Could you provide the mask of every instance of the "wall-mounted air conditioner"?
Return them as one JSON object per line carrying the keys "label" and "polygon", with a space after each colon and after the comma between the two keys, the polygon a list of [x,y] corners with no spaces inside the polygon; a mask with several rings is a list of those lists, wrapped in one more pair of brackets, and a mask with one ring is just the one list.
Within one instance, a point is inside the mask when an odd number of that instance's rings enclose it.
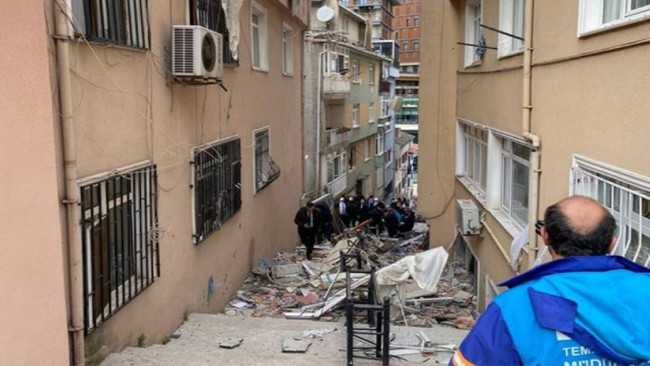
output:
{"label": "wall-mounted air conditioner", "polygon": [[457,224],[461,235],[479,235],[481,230],[480,212],[478,207],[474,201],[470,199],[457,199]]}
{"label": "wall-mounted air conditioner", "polygon": [[181,79],[197,79],[220,80],[223,78],[223,40],[222,35],[201,26],[181,25],[174,25],[172,31],[172,73],[174,77]]}

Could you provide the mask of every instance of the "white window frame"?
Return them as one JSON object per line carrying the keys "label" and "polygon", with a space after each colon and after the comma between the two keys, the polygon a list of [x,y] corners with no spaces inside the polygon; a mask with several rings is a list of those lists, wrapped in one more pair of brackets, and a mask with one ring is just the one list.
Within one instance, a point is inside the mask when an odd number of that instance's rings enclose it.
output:
{"label": "white window frame", "polygon": [[[483,34],[480,25],[483,15],[483,1],[481,0],[472,2],[468,1],[465,8],[465,42],[472,44],[479,44]],[[465,46],[464,65],[466,67],[477,65],[481,63],[481,57],[478,55],[476,47],[469,46]]]}
{"label": "white window frame", "polygon": [[[485,195],[487,190],[488,172],[488,150],[489,132],[481,127],[469,125],[465,123],[459,122],[458,132],[459,136],[458,145],[458,156],[460,159],[458,162],[456,175],[463,178],[475,191],[480,200],[485,201]],[[466,129],[474,129],[475,134],[485,135],[485,140],[474,135],[467,133]],[[476,165],[477,159],[479,163]]]}
{"label": "white window frame", "polygon": [[[525,21],[525,4],[526,0],[500,0],[499,5],[499,29],[505,32],[524,37]],[[497,52],[498,58],[502,58],[522,53],[524,49],[524,41],[502,34],[498,34],[498,43]],[[521,24],[516,24],[519,18],[518,15],[520,15]]]}
{"label": "white window frame", "polygon": [[282,72],[284,76],[294,76],[294,32],[292,27],[285,23],[283,23],[282,30]]}
{"label": "white window frame", "polygon": [[353,104],[352,109],[352,127],[355,128],[359,128],[360,126],[360,104],[356,103],[358,104]]}
{"label": "white window frame", "polygon": [[257,136],[260,133],[266,131],[268,138],[268,146],[269,160],[272,156],[271,151],[272,151],[270,126],[266,124],[266,126],[252,130],[252,157],[253,155],[252,164],[253,179],[252,182],[254,195],[261,191],[266,187],[258,188],[257,183],[257,164],[256,160]]}
{"label": "white window frame", "polygon": [[364,162],[370,160],[370,147],[371,143],[370,139],[365,139],[363,144],[364,150]]}
{"label": "white window frame", "polygon": [[501,187],[500,210],[510,218],[515,225],[521,228],[525,227],[528,223],[529,211],[531,207],[527,207],[525,219],[522,221],[518,216],[513,213],[513,189],[514,185],[512,179],[514,172],[514,164],[518,164],[525,167],[527,171],[528,186],[526,187],[526,191],[528,199],[528,205],[530,206],[530,198],[529,194],[530,186],[530,160],[527,160],[517,155],[512,147],[515,143],[527,149],[527,146],[516,141],[504,138],[501,138],[501,169],[498,171],[501,176]]}
{"label": "white window frame", "polygon": [[[348,170],[347,163],[347,157],[345,151],[340,151],[335,153],[333,157],[326,163],[328,163],[327,184],[331,183],[342,176],[347,174]],[[338,174],[336,174],[336,168],[338,165]],[[332,175],[329,174],[330,170],[332,173]]]}
{"label": "white window frame", "polygon": [[[624,169],[578,155],[574,155],[570,175],[570,195],[581,195],[593,198],[600,202],[612,213],[618,224],[617,237],[617,243],[612,253],[625,256],[629,259],[647,267],[650,263],[650,178]],[[641,252],[643,247],[645,247],[645,256]],[[643,243],[640,247],[639,242]]]}
{"label": "white window frame", "polygon": [[[268,72],[270,67],[269,64],[268,39],[268,13],[266,8],[265,8],[255,1],[251,1],[250,31],[251,55],[251,61],[252,69],[257,71]],[[255,50],[255,45],[253,41],[253,35],[256,29],[259,39],[259,50]],[[261,22],[258,24],[253,23],[253,15],[257,15]],[[255,65],[255,54],[259,52],[259,65]]]}
{"label": "white window frame", "polygon": [[383,154],[384,150],[384,133],[382,132],[378,132],[375,136],[376,145],[375,154],[376,156],[380,156]]}
{"label": "white window frame", "polygon": [[620,16],[616,19],[605,22],[603,18],[604,16],[604,10],[605,0],[580,0],[579,8],[578,31],[578,37],[583,37],[613,29],[637,22],[644,21],[650,19],[650,5],[641,7],[637,9],[632,10],[632,0],[618,0]]}
{"label": "white window frame", "polygon": [[368,85],[375,85],[376,72],[375,71],[375,64],[370,63],[368,67]]}
{"label": "white window frame", "polygon": [[376,122],[377,118],[376,110],[376,106],[375,102],[369,102],[368,107],[368,113],[369,123],[371,124]]}
{"label": "white window frame", "polygon": [[357,84],[361,83],[361,67],[360,60],[358,59],[353,59],[351,60],[352,70],[352,82]]}

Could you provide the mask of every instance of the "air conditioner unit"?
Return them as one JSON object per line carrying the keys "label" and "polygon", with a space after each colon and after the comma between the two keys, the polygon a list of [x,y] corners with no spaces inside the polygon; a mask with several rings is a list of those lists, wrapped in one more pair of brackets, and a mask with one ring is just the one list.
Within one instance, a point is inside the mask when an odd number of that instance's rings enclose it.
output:
{"label": "air conditioner unit", "polygon": [[461,235],[479,235],[481,230],[480,212],[478,207],[474,201],[470,199],[457,199],[457,223]]}
{"label": "air conditioner unit", "polygon": [[174,77],[185,79],[195,79],[220,80],[223,78],[223,40],[222,35],[218,33],[201,26],[179,25],[174,25],[172,32],[172,73]]}

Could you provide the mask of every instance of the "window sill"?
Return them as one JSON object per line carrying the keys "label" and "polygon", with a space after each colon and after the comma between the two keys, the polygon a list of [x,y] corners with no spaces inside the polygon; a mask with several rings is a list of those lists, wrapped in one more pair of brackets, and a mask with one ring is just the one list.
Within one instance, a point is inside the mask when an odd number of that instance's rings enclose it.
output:
{"label": "window sill", "polygon": [[487,202],[485,193],[480,190],[476,187],[472,181],[464,176],[456,176],[457,180],[465,187],[480,204],[486,208],[487,208]]}
{"label": "window sill", "polygon": [[466,69],[470,69],[480,67],[482,64],[482,60],[478,60],[480,61],[476,61],[470,64],[465,64],[464,67]]}
{"label": "window sill", "polygon": [[578,38],[581,39],[587,38],[591,36],[603,33],[634,25],[643,22],[650,20],[650,11],[646,10],[647,11],[630,16],[630,17],[615,21],[609,23],[590,30],[578,32]]}
{"label": "window sill", "polygon": [[251,66],[252,70],[257,72],[264,73],[268,74],[269,73],[269,69],[267,68],[258,67],[254,66]]}
{"label": "window sill", "polygon": [[288,78],[292,78],[294,77],[294,73],[289,73],[283,72],[282,74],[283,76]]}
{"label": "window sill", "polygon": [[358,129],[362,126],[358,125],[354,125],[353,124],[352,129]]}
{"label": "window sill", "polygon": [[357,84],[357,85],[361,84],[361,81],[359,80],[354,80],[353,79],[352,84]]}
{"label": "window sill", "polygon": [[524,51],[523,47],[522,49],[513,51],[509,51],[509,52],[502,55],[498,55],[497,59],[500,61],[503,60],[517,56],[522,55],[523,55]]}

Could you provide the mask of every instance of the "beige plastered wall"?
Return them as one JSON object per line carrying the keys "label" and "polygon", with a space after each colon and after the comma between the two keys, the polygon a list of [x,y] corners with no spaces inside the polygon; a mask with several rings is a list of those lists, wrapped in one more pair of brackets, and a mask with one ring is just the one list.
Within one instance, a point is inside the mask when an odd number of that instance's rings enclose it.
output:
{"label": "beige plastered wall", "polygon": [[[302,66],[302,23],[277,1],[263,0],[256,1],[267,9],[269,72],[254,71],[251,67],[250,4],[248,0],[243,3],[240,15],[241,30],[240,63],[238,67],[225,67],[224,85],[227,92],[216,85],[202,86],[181,85],[170,80],[168,70],[172,24],[188,24],[185,0],[150,3],[151,50],[123,49],[76,43],[72,47],[71,64],[74,112],[73,117],[78,138],[79,176],[86,177],[146,160],[157,164],[159,178],[160,276],[152,285],[87,337],[86,351],[90,356],[105,345],[112,351],[134,344],[143,336],[146,344],[159,343],[178,326],[188,312],[218,312],[234,296],[251,267],[262,257],[273,257],[277,251],[293,249],[297,243],[293,217],[298,208],[302,187],[302,116],[301,112]],[[242,180],[242,208],[223,227],[198,246],[192,244],[192,199],[190,161],[193,147],[233,136],[241,138]],[[270,127],[270,153],[282,171],[280,177],[259,193],[254,190],[253,162],[254,158],[253,129]],[[294,29],[294,76],[283,76],[281,70],[281,29],[284,21]],[[216,285],[213,294],[207,290],[211,278]]]}
{"label": "beige plastered wall", "polygon": [[54,92],[48,61],[48,31],[42,2],[35,1],[16,2],[3,10],[0,26],[0,46],[4,51],[0,59],[0,70],[4,70],[0,87],[0,204],[0,246],[2,250],[0,257],[0,322],[4,329],[0,336],[0,365],[67,365],[69,361],[66,303],[63,216],[62,206],[58,202],[59,191],[56,148],[58,119],[54,107]]}

